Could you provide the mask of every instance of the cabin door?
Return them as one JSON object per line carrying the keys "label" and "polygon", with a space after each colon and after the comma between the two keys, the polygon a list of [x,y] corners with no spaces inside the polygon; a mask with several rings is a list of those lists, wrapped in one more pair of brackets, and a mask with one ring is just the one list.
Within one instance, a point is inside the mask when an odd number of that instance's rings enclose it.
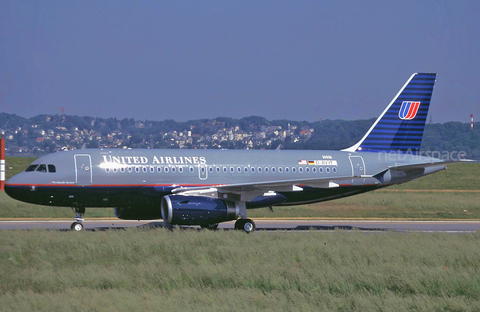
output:
{"label": "cabin door", "polygon": [[363,178],[359,178],[365,175],[365,164],[363,158],[360,156],[349,156],[350,161],[352,169],[352,177],[355,179],[352,179],[352,185],[361,185],[363,184],[365,179]]}
{"label": "cabin door", "polygon": [[92,167],[91,156],[86,154],[79,154],[74,156],[75,166],[76,184],[79,186],[91,185],[92,183]]}

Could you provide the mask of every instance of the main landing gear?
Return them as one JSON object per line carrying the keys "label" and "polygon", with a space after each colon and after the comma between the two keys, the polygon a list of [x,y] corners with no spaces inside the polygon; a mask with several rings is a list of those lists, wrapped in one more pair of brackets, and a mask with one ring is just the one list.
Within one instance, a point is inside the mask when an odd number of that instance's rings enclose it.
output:
{"label": "main landing gear", "polygon": [[250,219],[246,218],[248,219],[238,219],[235,223],[235,229],[238,230],[243,230],[248,234],[254,231],[256,227],[254,221]]}
{"label": "main landing gear", "polygon": [[84,228],[83,223],[84,219],[83,217],[85,213],[85,208],[83,207],[75,207],[71,209],[76,213],[76,215],[73,219],[76,221],[71,224],[71,230],[76,231],[82,231]]}

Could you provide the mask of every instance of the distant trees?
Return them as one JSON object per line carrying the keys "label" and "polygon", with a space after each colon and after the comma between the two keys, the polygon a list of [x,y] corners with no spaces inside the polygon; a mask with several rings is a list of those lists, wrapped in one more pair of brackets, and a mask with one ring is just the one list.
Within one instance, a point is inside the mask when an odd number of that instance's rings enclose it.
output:
{"label": "distant trees", "polygon": [[[215,147],[234,149],[246,148],[248,142],[253,142],[253,148],[276,149],[280,143],[284,149],[329,149],[336,150],[349,147],[358,142],[376,119],[350,121],[336,120],[325,120],[318,122],[279,120],[270,121],[262,117],[252,116],[239,119],[220,117],[213,119],[202,119],[179,122],[169,119],[161,121],[141,121],[130,118],[119,120],[113,117],[108,119],[67,115],[64,123],[61,115],[40,115],[27,119],[14,114],[0,113],[0,130],[6,131],[10,138],[9,145],[27,148],[34,153],[52,152],[66,145],[78,148],[87,142],[87,147],[94,148],[106,145],[101,141],[107,139],[130,148],[179,148],[175,141],[181,133],[183,138],[190,136],[183,144],[184,148],[198,148],[197,141],[203,142],[203,147],[211,147],[205,141],[215,135],[231,135],[240,132],[247,135],[247,139],[226,140],[218,141]],[[442,124],[426,124],[421,150],[442,152],[449,151],[466,152],[467,158],[480,159],[480,123],[476,123],[473,132],[468,123],[449,122]],[[53,138],[36,140],[52,131],[56,134]],[[263,139],[255,139],[257,133],[262,133]],[[69,134],[70,142],[65,135]]]}

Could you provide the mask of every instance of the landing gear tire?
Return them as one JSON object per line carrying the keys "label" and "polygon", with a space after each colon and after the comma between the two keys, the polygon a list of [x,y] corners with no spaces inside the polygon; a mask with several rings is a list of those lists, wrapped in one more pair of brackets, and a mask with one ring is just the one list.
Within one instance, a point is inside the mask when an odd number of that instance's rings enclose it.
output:
{"label": "landing gear tire", "polygon": [[235,229],[238,230],[242,230],[246,232],[248,234],[254,231],[256,228],[254,221],[250,219],[240,219],[235,222]]}
{"label": "landing gear tire", "polygon": [[80,222],[73,222],[71,226],[71,230],[76,231],[78,232],[83,230],[84,228],[83,224]]}
{"label": "landing gear tire", "polygon": [[218,227],[218,223],[214,223],[216,224],[201,225],[201,228],[204,229],[213,230],[217,230]]}
{"label": "landing gear tire", "polygon": [[83,207],[72,207],[72,209],[76,214],[77,215],[73,218],[75,221],[71,226],[71,230],[76,231],[78,232],[83,230],[84,227],[82,223],[84,221],[83,216],[85,213],[85,208]]}

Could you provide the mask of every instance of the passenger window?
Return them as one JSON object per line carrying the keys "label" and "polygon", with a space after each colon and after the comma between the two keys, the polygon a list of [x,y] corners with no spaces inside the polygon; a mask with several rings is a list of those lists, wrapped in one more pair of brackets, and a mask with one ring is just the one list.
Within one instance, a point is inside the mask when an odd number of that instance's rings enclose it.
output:
{"label": "passenger window", "polygon": [[45,164],[40,164],[42,165],[39,165],[37,169],[36,170],[36,171],[43,172],[47,172],[47,168]]}
{"label": "passenger window", "polygon": [[38,164],[33,164],[29,166],[28,166],[26,170],[24,171],[29,172],[35,171],[35,170],[38,166]]}

